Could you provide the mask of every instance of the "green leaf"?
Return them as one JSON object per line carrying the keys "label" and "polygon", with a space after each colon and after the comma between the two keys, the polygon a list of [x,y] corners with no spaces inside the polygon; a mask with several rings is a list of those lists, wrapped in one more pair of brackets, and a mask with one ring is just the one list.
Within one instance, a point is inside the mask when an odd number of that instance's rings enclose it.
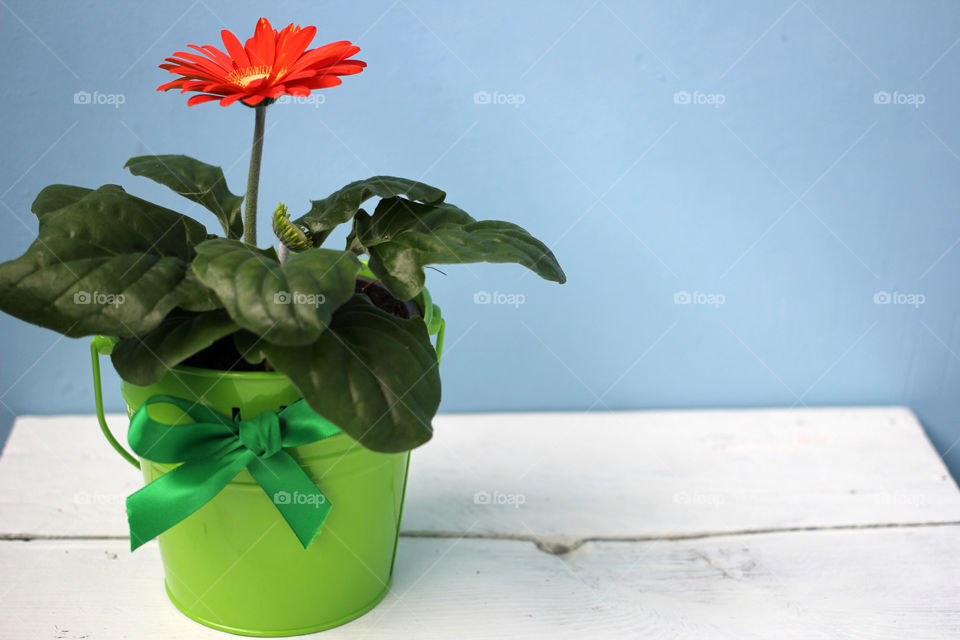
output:
{"label": "green leaf", "polygon": [[442,203],[446,195],[443,191],[416,181],[388,176],[376,176],[351,183],[322,200],[314,200],[308,213],[294,221],[295,225],[307,227],[312,234],[314,246],[319,246],[336,226],[350,220],[358,211],[362,203],[373,197],[387,198],[392,196],[405,195],[411,200],[428,204]]}
{"label": "green leaf", "polygon": [[[93,192],[92,189],[69,185],[56,184],[45,187],[35,199],[30,210],[39,217],[74,203]],[[101,185],[100,190],[112,190],[125,193],[124,189],[118,185]]]}
{"label": "green leaf", "polygon": [[268,343],[261,347],[272,367],[288,376],[302,393],[311,407],[369,449],[382,452],[397,452],[411,449],[429,440],[432,434],[431,421],[437,410],[441,397],[441,387],[436,354],[422,319],[402,319],[376,308],[364,294],[357,294],[334,314],[331,326],[311,345],[300,347],[283,347]]}
{"label": "green leaf", "polygon": [[423,205],[400,198],[389,198],[381,201],[372,217],[365,214],[356,216],[354,231],[348,243],[365,248],[370,255],[369,267],[396,298],[411,299],[419,293],[425,282],[424,266],[430,264],[453,264],[479,262],[498,263],[517,263],[530,269],[547,280],[564,283],[567,278],[552,252],[541,242],[517,225],[500,221],[476,221],[460,209],[450,204]]}
{"label": "green leaf", "polygon": [[0,309],[16,317],[73,337],[95,334],[122,336],[142,334],[155,328],[169,311],[189,296],[184,284],[194,252],[193,246],[206,238],[206,228],[190,218],[130,195],[114,186],[109,185],[88,193],[71,204],[49,211],[55,199],[45,197],[40,206],[41,215],[37,239],[21,257],[0,265]]}
{"label": "green leaf", "polygon": [[91,189],[69,185],[56,184],[45,187],[36,197],[31,207],[31,211],[39,217],[47,213],[51,212],[78,201],[93,191]]}
{"label": "green leaf", "polygon": [[237,326],[224,309],[199,313],[175,309],[153,330],[141,336],[122,338],[115,345],[111,355],[112,362],[121,378],[136,385],[145,386],[159,381],[168,370],[222,338],[237,330]]}
{"label": "green leaf", "polygon": [[224,306],[214,291],[201,282],[192,269],[188,267],[184,281],[180,284],[181,301],[179,306],[190,311],[210,311],[221,308]]}
{"label": "green leaf", "polygon": [[313,249],[293,255],[281,266],[274,250],[261,250],[236,240],[214,239],[199,244],[193,269],[200,281],[215,292],[234,320],[241,327],[265,337],[275,344],[290,346],[312,344],[330,323],[333,312],[353,295],[356,276],[361,267],[359,260],[350,252],[320,249]]}
{"label": "green leaf", "polygon": [[[30,209],[39,217],[77,202],[94,191],[91,189],[68,185],[51,185],[41,190]],[[181,292],[184,296],[180,306],[188,310],[199,311],[213,310],[222,306],[214,293],[196,279],[192,271],[188,270],[185,280],[181,285]],[[102,185],[99,190],[112,190],[122,193],[126,193],[120,185]]]}
{"label": "green leaf", "polygon": [[266,344],[263,338],[251,332],[242,329],[233,334],[234,344],[237,350],[249,364],[258,364],[264,361],[266,356],[262,349],[263,345]]}
{"label": "green leaf", "polygon": [[230,193],[221,167],[208,164],[184,155],[151,155],[131,158],[124,166],[134,175],[146,177],[166,186],[181,195],[205,207],[215,214],[223,228],[225,235],[232,238],[241,238],[243,227],[241,208],[243,197]]}
{"label": "green leaf", "polygon": [[435,205],[423,205],[398,197],[381,200],[373,216],[366,214],[357,217],[353,232],[362,247],[368,248],[385,243],[404,233],[411,232],[429,234],[435,229],[443,225],[466,225],[477,221],[461,209],[449,203],[442,203]]}

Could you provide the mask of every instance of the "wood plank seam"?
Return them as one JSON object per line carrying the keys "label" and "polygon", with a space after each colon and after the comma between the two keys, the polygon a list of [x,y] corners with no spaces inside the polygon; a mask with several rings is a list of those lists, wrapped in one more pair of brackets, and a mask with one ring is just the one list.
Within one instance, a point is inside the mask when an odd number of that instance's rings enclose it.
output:
{"label": "wood plank seam", "polygon": [[[909,523],[885,523],[745,529],[681,534],[657,535],[593,536],[571,538],[567,537],[471,532],[437,531],[402,531],[399,536],[409,538],[452,539],[474,539],[530,542],[543,552],[553,555],[562,555],[574,551],[586,543],[627,543],[696,540],[739,536],[826,531],[845,531],[895,529],[911,529],[960,526],[960,521],[933,521]],[[68,540],[128,540],[129,536],[111,535],[56,535],[34,534],[0,534],[0,541],[21,541],[19,542]]]}

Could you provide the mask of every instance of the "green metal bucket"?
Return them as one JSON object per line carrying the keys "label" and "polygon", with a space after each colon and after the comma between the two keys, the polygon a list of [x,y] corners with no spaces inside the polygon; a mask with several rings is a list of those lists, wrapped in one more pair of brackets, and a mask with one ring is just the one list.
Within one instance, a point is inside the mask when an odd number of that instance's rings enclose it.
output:
{"label": "green metal bucket", "polygon": [[[234,633],[257,636],[295,635],[322,630],[350,621],[373,608],[387,592],[390,583],[402,509],[409,453],[385,454],[370,452],[344,434],[288,450],[334,506],[315,541],[305,550],[264,491],[245,470],[218,495],[191,516],[158,537],[168,594],[175,606],[187,616],[207,626]],[[236,408],[244,417],[277,410],[299,399],[299,393],[283,375],[270,373],[229,373],[178,367],[155,385],[143,388],[123,382],[122,391],[130,415],[151,395],[166,394],[197,401],[229,416]],[[141,459],[144,482],[149,483],[173,467]],[[154,419],[173,422],[181,413],[168,405],[148,409]]]}
{"label": "green metal bucket", "polygon": [[[209,627],[237,634],[262,637],[299,635],[323,630],[349,622],[372,609],[386,595],[391,580],[400,525],[410,453],[386,454],[369,451],[343,433],[307,445],[287,449],[334,506],[310,548],[304,549],[262,488],[244,471],[206,505],[158,537],[167,592],[174,605],[190,618]],[[300,398],[299,392],[283,374],[268,372],[225,372],[177,366],[156,384],[142,387],[123,382],[122,393],[130,416],[150,395],[165,394],[194,400],[226,415],[254,416],[265,411],[276,411]],[[92,345],[97,412],[104,434],[122,456],[138,464],[114,439],[103,418],[98,357],[111,351],[113,340],[97,336]],[[438,334],[438,353],[442,343],[442,323],[439,311],[427,297],[420,300],[430,332]],[[142,459],[138,463],[147,484],[174,467]],[[147,410],[155,420],[174,422],[183,415],[171,405],[157,404]]]}

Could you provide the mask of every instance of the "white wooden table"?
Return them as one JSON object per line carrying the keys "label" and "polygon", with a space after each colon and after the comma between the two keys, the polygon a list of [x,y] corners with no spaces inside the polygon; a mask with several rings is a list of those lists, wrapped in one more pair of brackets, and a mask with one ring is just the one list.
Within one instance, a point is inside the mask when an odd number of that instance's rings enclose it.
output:
{"label": "white wooden table", "polygon": [[[323,638],[697,638],[875,638],[960,638],[960,493],[911,412],[901,408],[844,409],[456,415],[439,416],[434,440],[414,454],[392,593],[376,609],[356,621],[322,634]],[[123,499],[140,485],[139,475],[107,447],[92,415],[18,418],[0,462],[0,639],[78,638],[225,638],[179,614],[165,597],[156,543],[129,553]],[[123,416],[111,416],[112,424],[123,428]]]}

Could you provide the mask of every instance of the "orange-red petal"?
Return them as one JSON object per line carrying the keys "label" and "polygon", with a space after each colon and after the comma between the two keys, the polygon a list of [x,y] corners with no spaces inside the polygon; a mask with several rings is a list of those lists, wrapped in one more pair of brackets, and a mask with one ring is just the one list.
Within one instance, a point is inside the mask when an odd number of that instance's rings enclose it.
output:
{"label": "orange-red petal", "polygon": [[157,87],[157,91],[166,91],[171,89],[178,88],[184,83],[184,79],[181,78],[161,85]]}
{"label": "orange-red petal", "polygon": [[316,31],[316,27],[310,26],[294,32],[281,33],[277,46],[278,50],[274,66],[279,69],[289,69],[294,62],[300,57],[315,37]]}
{"label": "orange-red petal", "polygon": [[228,106],[239,99],[244,97],[247,94],[243,93],[232,93],[234,94],[227,95],[220,100],[220,106]]}
{"label": "orange-red petal", "polygon": [[250,106],[255,106],[264,100],[267,97],[259,93],[242,98],[242,101],[246,104]]}
{"label": "orange-red petal", "polygon": [[233,33],[228,30],[222,30],[221,36],[228,53],[238,67],[249,67],[251,64],[244,49],[239,40]]}
{"label": "orange-red petal", "polygon": [[339,77],[332,75],[327,76],[319,76],[302,82],[303,85],[312,89],[316,89],[329,88],[341,84],[342,82]]}
{"label": "orange-red petal", "polygon": [[219,99],[219,96],[203,94],[201,94],[190,97],[187,102],[187,106],[192,106],[206,102]]}

